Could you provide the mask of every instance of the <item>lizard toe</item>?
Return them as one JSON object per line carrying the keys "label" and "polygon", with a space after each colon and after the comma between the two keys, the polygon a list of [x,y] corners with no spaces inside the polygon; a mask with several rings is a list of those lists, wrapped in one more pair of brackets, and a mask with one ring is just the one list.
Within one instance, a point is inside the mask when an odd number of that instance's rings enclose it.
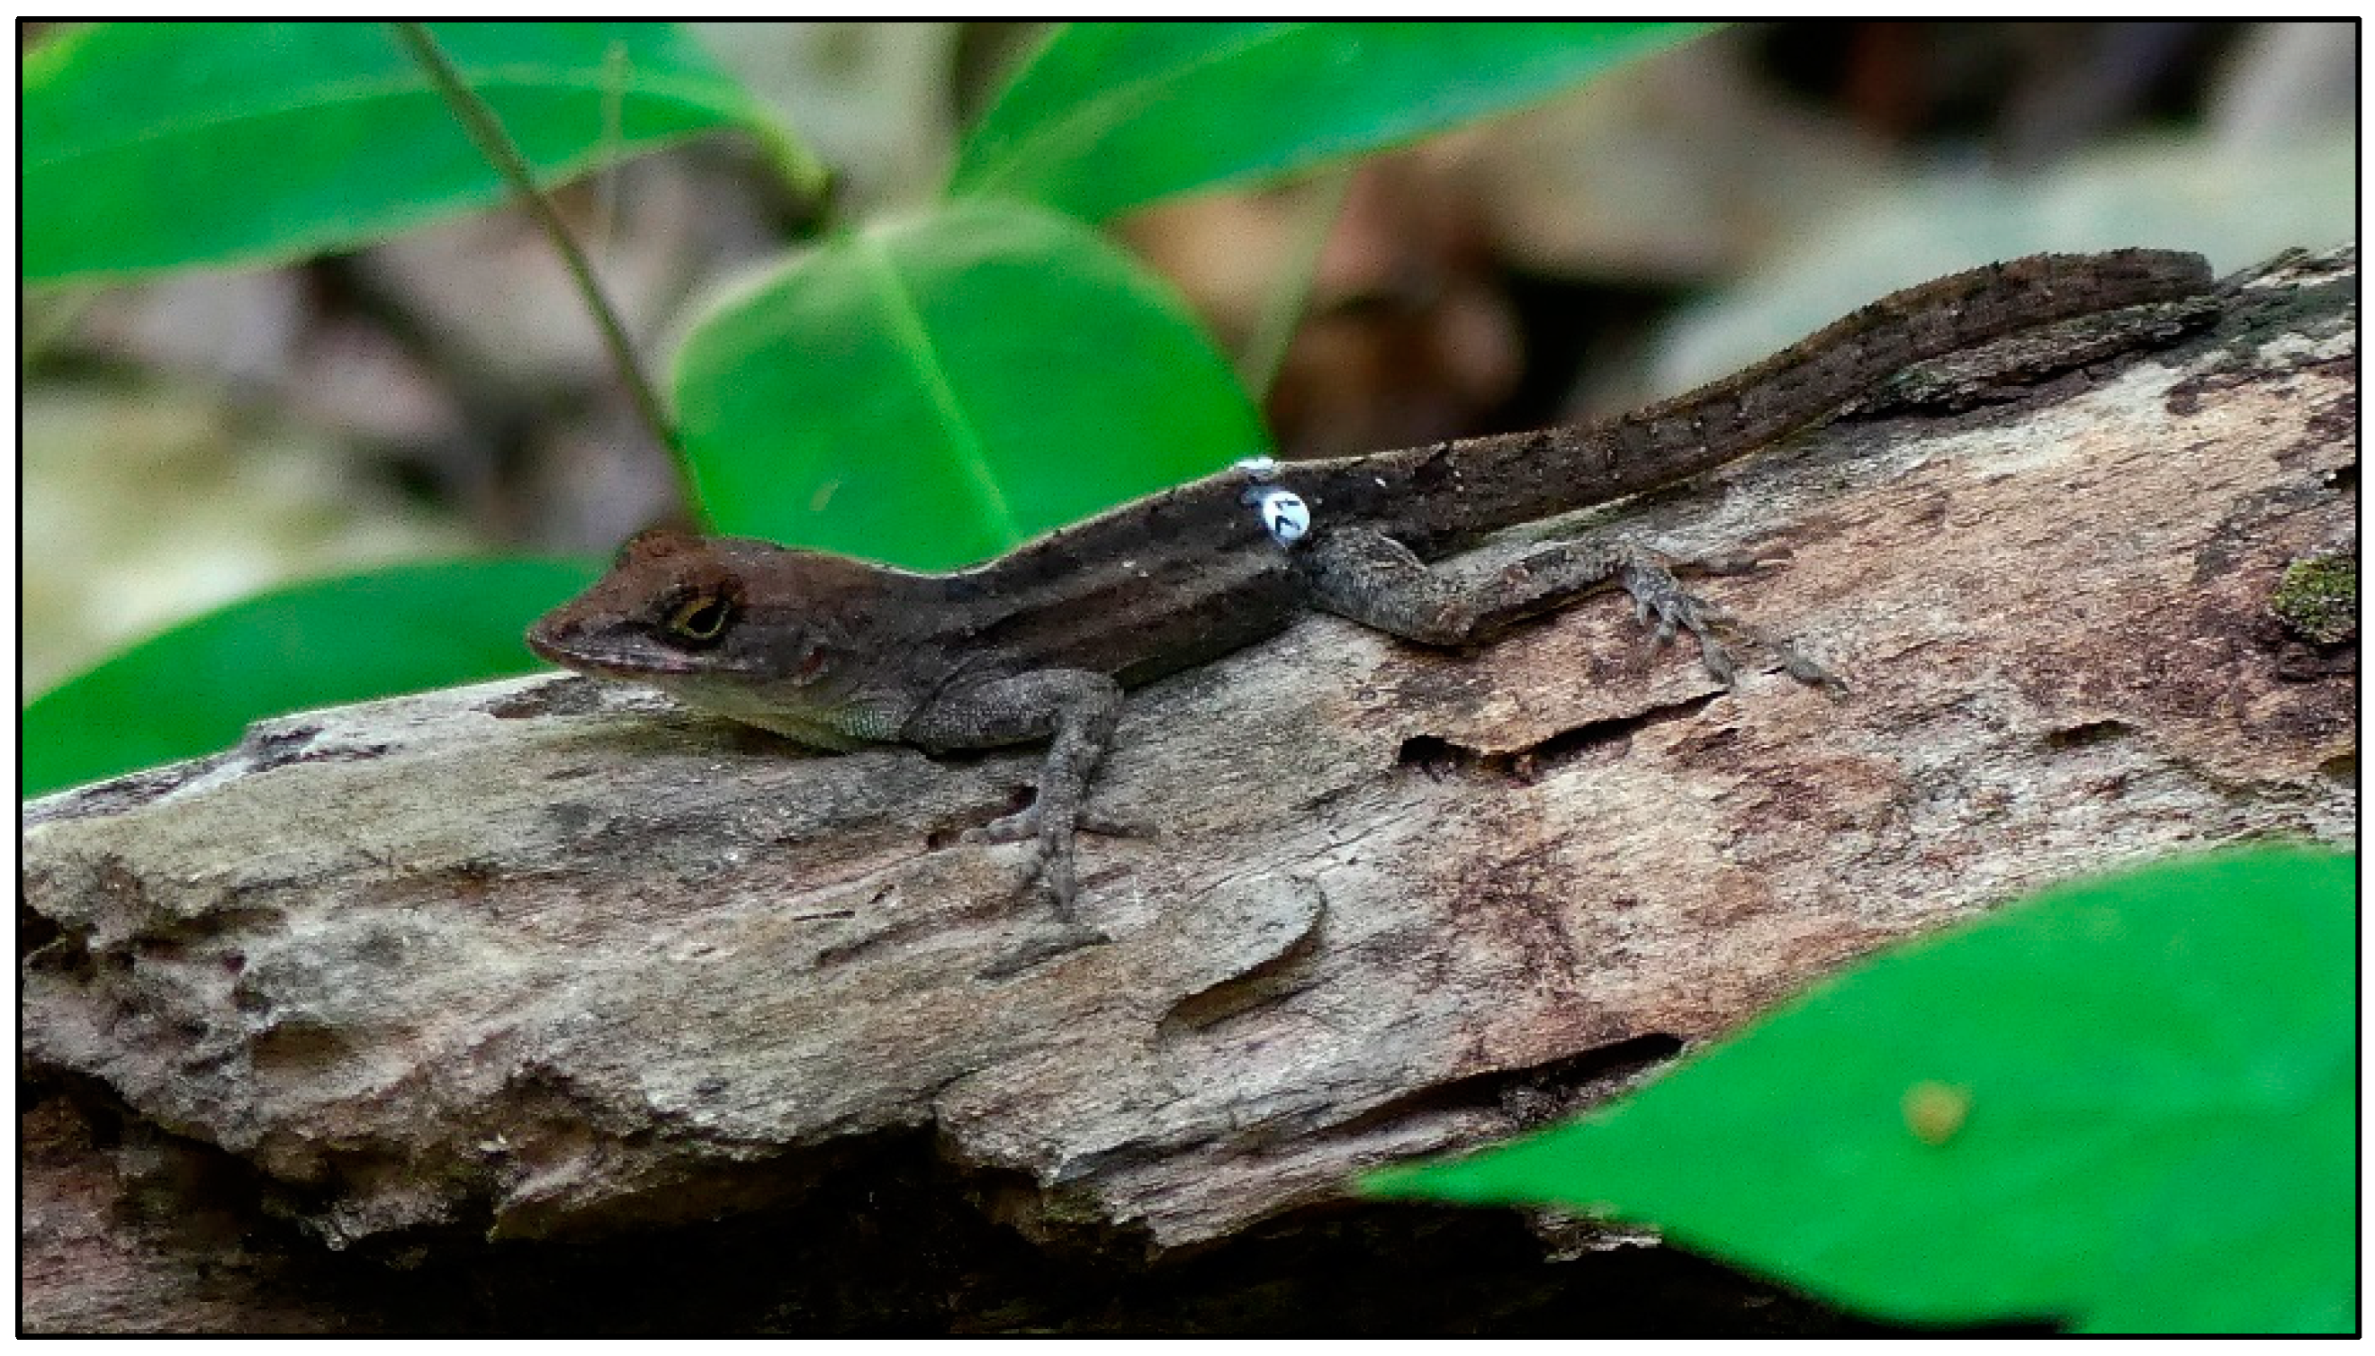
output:
{"label": "lizard toe", "polygon": [[1736,663],[1727,647],[1711,635],[1700,632],[1699,638],[1702,665],[1715,681],[1727,687],[1733,686],[1736,678]]}
{"label": "lizard toe", "polygon": [[1076,818],[1076,827],[1082,831],[1102,836],[1124,838],[1154,838],[1160,835],[1159,827],[1147,821],[1119,817],[1085,809]]}
{"label": "lizard toe", "polygon": [[1040,816],[1038,806],[1034,805],[1001,817],[987,824],[965,830],[959,837],[959,841],[967,843],[1004,843],[1025,841],[1038,837],[1040,833]]}

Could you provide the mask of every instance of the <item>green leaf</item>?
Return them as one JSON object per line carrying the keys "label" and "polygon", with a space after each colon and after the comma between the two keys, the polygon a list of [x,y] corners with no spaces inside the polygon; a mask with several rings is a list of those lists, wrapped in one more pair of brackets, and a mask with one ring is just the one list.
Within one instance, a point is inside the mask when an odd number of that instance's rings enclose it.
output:
{"label": "green leaf", "polygon": [[591,562],[515,559],[412,564],[293,585],[224,607],[142,642],[34,700],[22,713],[22,795],[31,796],[145,766],[208,753],[235,743],[248,723],[270,715],[531,671],[541,666],[524,647],[523,632],[535,617],[583,587],[600,571]]}
{"label": "green leaf", "polygon": [[954,195],[1022,197],[1095,221],[1163,197],[1228,182],[1276,175],[1409,140],[1539,100],[1600,70],[1693,36],[1705,26],[1644,23],[1307,23],[1080,23],[1061,27],[1017,75],[963,145],[950,185]]}
{"label": "green leaf", "polygon": [[[274,262],[352,246],[502,199],[506,189],[385,25],[364,23],[123,23],[72,30],[25,56],[22,110],[23,278],[29,282],[129,276],[183,265]],[[490,103],[543,182],[555,182],[630,152],[737,121],[776,141],[755,104],[675,25],[650,23],[447,23],[432,29],[474,90]]]}
{"label": "green leaf", "polygon": [[682,433],[702,501],[718,529],[925,570],[969,564],[1108,506],[1179,483],[1267,449],[1256,412],[1183,303],[1158,279],[1078,222],[1021,204],[981,202],[837,237],[764,278],[702,319],[680,351],[675,381]]}
{"label": "green leaf", "polygon": [[2061,889],[1961,931],[1879,957],[1597,1115],[1469,1159],[1382,1176],[1372,1189],[1474,1202],[1548,1202],[1655,1224],[1679,1244],[1770,1274],[1834,1302],[1898,1321],[1938,1323],[2050,1318],[2095,1331],[2348,1331],[2354,1320],[2355,982],[2354,858],[2264,851],[2197,861]]}

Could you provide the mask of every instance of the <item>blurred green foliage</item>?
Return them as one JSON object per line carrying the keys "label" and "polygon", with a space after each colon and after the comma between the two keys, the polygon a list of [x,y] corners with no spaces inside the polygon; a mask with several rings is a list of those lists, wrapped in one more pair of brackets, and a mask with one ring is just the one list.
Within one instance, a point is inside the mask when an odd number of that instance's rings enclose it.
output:
{"label": "blurred green foliage", "polygon": [[926,570],[971,564],[1067,522],[1269,449],[1257,412],[1186,306],[1169,289],[1094,232],[1069,218],[1019,203],[981,202],[840,235],[704,318],[680,353],[675,390],[701,500],[720,531],[787,541]]}
{"label": "blurred green foliage", "polygon": [[[343,23],[114,23],[75,29],[41,43],[24,60],[22,195],[25,202],[22,277],[29,283],[128,277],[188,266],[284,262],[385,238],[402,230],[502,201],[506,186],[472,144],[428,81],[379,25]],[[764,130],[762,112],[678,27],[646,23],[437,24],[439,42],[498,115],[542,180],[561,181],[607,161],[732,123]]]}
{"label": "blurred green foliage", "polygon": [[507,559],[400,565],[276,589],[207,614],[128,649],[30,703],[23,715],[22,788],[26,796],[230,745],[252,719],[282,712],[531,671],[539,666],[520,642],[525,627],[545,609],[591,581],[599,571],[591,562]]}
{"label": "blurred green foliage", "polygon": [[[1057,208],[1101,219],[1155,198],[1350,156],[1534,101],[1695,29],[1671,24],[1059,25],[969,141],[949,201],[915,219],[839,228],[714,307],[688,336],[676,366],[676,401],[697,503],[722,528],[922,569],[986,559],[1048,529],[1266,449],[1252,401],[1166,283]],[[130,276],[178,266],[283,260],[366,242],[500,197],[500,184],[383,25],[302,24],[96,25],[49,38],[25,57],[25,280]],[[460,563],[342,580],[346,606],[290,608],[264,598],[199,619],[68,682],[25,711],[26,794],[220,746],[248,720],[290,709],[529,668],[517,631],[563,593],[562,573]],[[801,192],[815,188],[802,150],[672,24],[434,24],[436,38],[547,180],[701,131],[732,126],[755,136]],[[413,658],[397,665],[363,607],[447,617],[451,627],[396,627]]]}
{"label": "blurred green foliage", "polygon": [[1705,26],[1660,23],[1351,23],[1322,21],[1294,23],[1067,24],[1036,52],[970,132],[950,181],[953,195],[1021,197],[1096,222],[1175,194],[1279,175],[1410,140],[1543,98],[1609,67],[1687,39]]}

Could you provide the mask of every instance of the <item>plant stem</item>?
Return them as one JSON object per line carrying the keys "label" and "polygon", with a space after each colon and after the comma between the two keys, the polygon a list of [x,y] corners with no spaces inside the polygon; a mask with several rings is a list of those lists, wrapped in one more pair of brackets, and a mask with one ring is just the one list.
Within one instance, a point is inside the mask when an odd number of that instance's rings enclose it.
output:
{"label": "plant stem", "polygon": [[[602,140],[600,158],[603,164],[613,164],[623,144],[623,106],[631,71],[625,41],[613,40],[605,51],[602,85]],[[594,250],[607,256],[616,236],[623,168],[614,165],[596,178],[593,228],[590,234]]]}
{"label": "plant stem", "polygon": [[419,64],[484,157],[499,172],[554,246],[601,331],[641,417],[675,462],[688,510],[701,516],[690,465],[663,404],[640,363],[621,320],[605,296],[586,257],[547,196],[536,186],[528,163],[486,102],[470,89],[423,22],[395,22],[390,25],[398,39]]}

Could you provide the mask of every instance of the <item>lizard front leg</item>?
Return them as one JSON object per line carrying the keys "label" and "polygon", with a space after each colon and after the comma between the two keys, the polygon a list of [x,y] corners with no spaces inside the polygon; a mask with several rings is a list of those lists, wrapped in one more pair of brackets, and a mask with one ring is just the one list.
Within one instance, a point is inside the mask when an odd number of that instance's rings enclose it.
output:
{"label": "lizard front leg", "polygon": [[1657,618],[1657,640],[1664,644],[1680,628],[1698,640],[1703,664],[1716,679],[1729,685],[1737,665],[1717,632],[1725,628],[1747,634],[1775,652],[1795,678],[1812,683],[1836,682],[1825,671],[1784,644],[1748,631],[1720,608],[1687,592],[1658,556],[1629,544],[1568,541],[1546,543],[1506,566],[1481,570],[1428,565],[1396,539],[1369,528],[1343,528],[1314,534],[1293,547],[1297,566],[1317,606],[1396,636],[1434,646],[1459,647],[1482,641],[1524,618],[1557,609],[1590,592],[1612,584],[1628,592],[1641,619]]}
{"label": "lizard front leg", "polygon": [[1081,931],[1073,912],[1078,890],[1074,861],[1075,832],[1081,818],[1087,784],[1110,741],[1120,712],[1123,691],[1111,676],[1078,669],[1045,669],[953,686],[937,695],[905,723],[899,738],[931,752],[994,747],[1046,738],[1050,742],[1032,807],[988,826],[985,837],[1023,837],[1036,826],[1041,877],[1067,930]]}

